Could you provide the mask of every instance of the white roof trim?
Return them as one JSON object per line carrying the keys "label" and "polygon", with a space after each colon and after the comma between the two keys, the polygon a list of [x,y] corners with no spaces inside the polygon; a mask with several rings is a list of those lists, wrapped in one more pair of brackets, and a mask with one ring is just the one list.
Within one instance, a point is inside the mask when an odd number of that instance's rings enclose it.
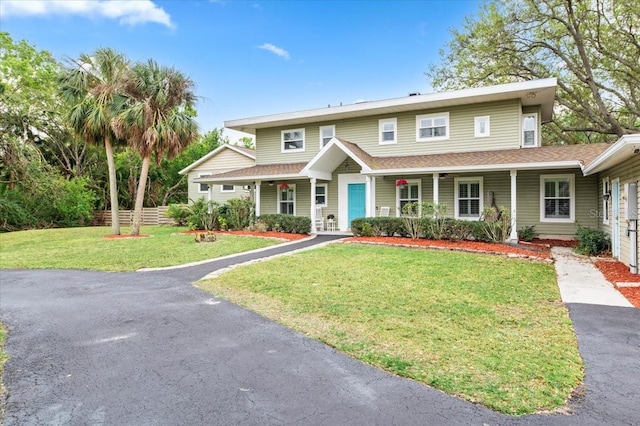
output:
{"label": "white roof trim", "polygon": [[301,171],[301,174],[308,175],[312,169],[315,164],[326,154],[331,147],[336,146],[342,150],[345,154],[356,162],[362,169],[362,173],[371,171],[370,167],[365,163],[355,154],[344,145],[340,140],[335,137],[333,137],[307,164]]}
{"label": "white roof trim", "polygon": [[289,179],[293,180],[308,179],[308,177],[304,175],[298,174],[275,174],[273,175],[243,176],[244,177],[234,177],[216,178],[215,175],[206,177],[197,178],[192,181],[195,183],[211,183],[234,182],[250,182],[259,181],[278,180]]}
{"label": "white roof trim", "polygon": [[[556,78],[544,79],[467,89],[389,99],[345,105],[269,115],[225,121],[224,126],[228,128],[255,134],[255,129],[270,127],[295,125],[307,123],[311,120],[316,121],[325,121],[407,111],[436,108],[441,108],[458,105],[513,99],[522,99],[523,105],[542,105],[543,120],[549,120],[552,112],[557,82]],[[538,96],[527,96],[532,93]]]}
{"label": "white roof trim", "polygon": [[571,161],[548,162],[530,163],[515,163],[492,165],[453,166],[449,167],[406,168],[394,169],[377,169],[367,173],[363,172],[363,174],[367,174],[373,176],[403,174],[416,174],[439,173],[474,172],[504,171],[509,170],[527,170],[548,169],[581,168],[581,161],[573,160]]}
{"label": "white roof trim", "polygon": [[628,135],[623,136],[592,161],[583,171],[585,176],[599,172],[611,167],[612,167],[634,155],[633,149],[626,149],[637,145],[640,149],[640,133],[636,134]]}
{"label": "white roof trim", "polygon": [[227,144],[223,144],[209,153],[194,162],[180,171],[179,170],[179,174],[182,175],[187,173],[194,168],[205,162],[216,155],[224,149],[227,148],[232,150],[249,158],[254,160],[256,159],[255,155],[251,155],[251,154],[239,149],[233,145]]}

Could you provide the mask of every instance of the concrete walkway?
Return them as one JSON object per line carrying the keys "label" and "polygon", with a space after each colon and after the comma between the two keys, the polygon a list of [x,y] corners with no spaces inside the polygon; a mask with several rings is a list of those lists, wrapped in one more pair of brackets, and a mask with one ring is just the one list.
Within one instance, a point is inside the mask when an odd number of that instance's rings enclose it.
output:
{"label": "concrete walkway", "polygon": [[588,257],[575,254],[571,248],[559,247],[552,247],[552,255],[555,260],[555,264],[562,301],[566,303],[575,303],[627,307],[634,307],[631,303],[608,282]]}

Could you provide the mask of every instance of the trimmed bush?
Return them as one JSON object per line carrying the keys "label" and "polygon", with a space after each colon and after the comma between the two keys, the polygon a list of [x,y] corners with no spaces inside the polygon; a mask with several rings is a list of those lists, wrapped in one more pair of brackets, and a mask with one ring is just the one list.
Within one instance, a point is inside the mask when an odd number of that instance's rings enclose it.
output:
{"label": "trimmed bush", "polygon": [[532,226],[524,226],[519,230],[518,231],[518,236],[519,240],[525,241],[528,242],[532,241],[535,237],[536,234],[535,229],[535,225],[530,225]]}
{"label": "trimmed bush", "polygon": [[610,236],[601,230],[584,227],[579,226],[576,235],[579,244],[576,250],[578,253],[586,255],[598,255],[607,251],[610,250],[611,245]]}
{"label": "trimmed bush", "polygon": [[351,231],[357,236],[363,235],[363,230],[362,228],[365,223],[370,224],[373,235],[371,236],[387,236],[392,237],[396,235],[404,236],[408,235],[403,222],[402,218],[388,217],[372,217],[370,218],[358,218],[353,220],[351,224]]}
{"label": "trimmed bush", "polygon": [[281,214],[266,214],[256,218],[265,225],[266,231],[270,231],[301,234],[307,234],[311,232],[311,219],[307,217]]}

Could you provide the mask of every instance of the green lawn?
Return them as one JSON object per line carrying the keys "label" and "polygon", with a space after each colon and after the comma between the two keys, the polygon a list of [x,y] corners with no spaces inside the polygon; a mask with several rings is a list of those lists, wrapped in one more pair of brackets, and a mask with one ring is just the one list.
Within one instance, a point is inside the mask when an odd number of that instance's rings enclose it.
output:
{"label": "green lawn", "polygon": [[[147,267],[155,267],[170,266],[219,257],[278,244],[281,240],[220,234],[217,242],[196,244],[192,235],[181,234],[186,228],[166,226],[145,226],[141,231],[150,238],[107,239],[103,237],[111,232],[109,227],[70,228],[25,231],[6,233],[0,233],[0,269],[27,269],[48,268],[71,269],[87,269],[109,271],[129,271]],[[122,228],[123,234],[128,233],[129,228]]]}
{"label": "green lawn", "polygon": [[334,245],[232,270],[212,280],[198,283],[201,287],[305,333],[368,363],[506,413],[518,415],[562,407],[572,391],[583,380],[583,367],[568,312],[560,300],[554,270],[550,265],[488,255],[347,244]]}

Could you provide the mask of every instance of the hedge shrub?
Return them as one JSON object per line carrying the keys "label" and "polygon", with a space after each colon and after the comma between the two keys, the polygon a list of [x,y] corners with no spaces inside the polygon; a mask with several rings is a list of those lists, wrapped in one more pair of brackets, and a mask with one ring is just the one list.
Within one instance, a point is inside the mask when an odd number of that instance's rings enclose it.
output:
{"label": "hedge shrub", "polygon": [[266,214],[258,217],[257,221],[263,223],[267,231],[283,232],[287,233],[306,234],[311,233],[311,219],[307,217],[279,214]]}
{"label": "hedge shrub", "polygon": [[611,241],[609,235],[602,230],[579,226],[576,235],[578,241],[578,245],[576,249],[577,252],[586,255],[598,255],[609,250],[611,246]]}

